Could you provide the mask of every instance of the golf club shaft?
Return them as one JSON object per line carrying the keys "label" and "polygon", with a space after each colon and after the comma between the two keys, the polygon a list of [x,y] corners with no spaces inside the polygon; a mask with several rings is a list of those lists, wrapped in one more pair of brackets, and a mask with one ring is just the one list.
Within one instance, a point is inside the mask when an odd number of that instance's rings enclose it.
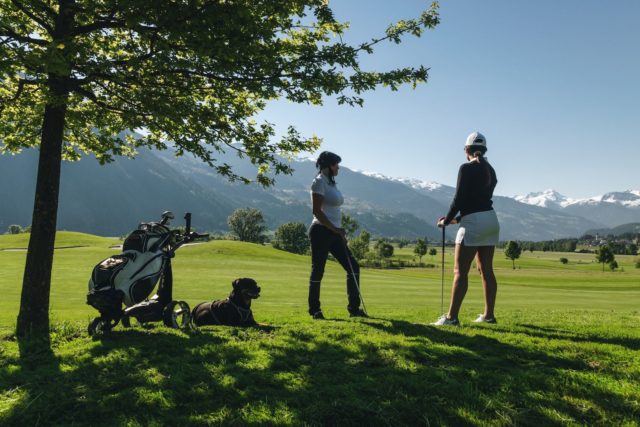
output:
{"label": "golf club shaft", "polygon": [[444,289],[444,282],[445,266],[444,268],[445,260],[445,228],[443,224],[442,229],[442,251],[441,274],[441,308],[440,312],[444,315],[444,305],[443,301]]}
{"label": "golf club shaft", "polygon": [[351,262],[351,254],[348,247],[347,242],[343,240],[346,252],[348,265],[352,276],[356,285],[357,290],[361,301],[364,313],[368,315],[366,308],[365,302],[361,292],[358,279],[353,268],[353,266]]}

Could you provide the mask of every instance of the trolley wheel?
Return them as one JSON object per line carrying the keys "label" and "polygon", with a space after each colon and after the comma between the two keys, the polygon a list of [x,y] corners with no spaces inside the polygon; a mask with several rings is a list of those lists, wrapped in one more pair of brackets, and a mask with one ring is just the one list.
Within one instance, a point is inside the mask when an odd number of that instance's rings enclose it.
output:
{"label": "trolley wheel", "polygon": [[90,336],[99,335],[103,335],[111,331],[111,329],[117,325],[118,320],[108,319],[101,317],[97,317],[90,322],[88,326],[88,333]]}
{"label": "trolley wheel", "polygon": [[191,317],[189,305],[183,301],[173,301],[165,307],[163,314],[163,321],[166,326],[183,330],[188,329]]}

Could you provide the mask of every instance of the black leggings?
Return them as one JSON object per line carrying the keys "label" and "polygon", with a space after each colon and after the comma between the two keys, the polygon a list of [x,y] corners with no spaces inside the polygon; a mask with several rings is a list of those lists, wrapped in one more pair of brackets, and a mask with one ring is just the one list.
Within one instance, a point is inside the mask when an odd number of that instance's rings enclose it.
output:
{"label": "black leggings", "polygon": [[309,236],[311,243],[311,249],[312,265],[309,289],[309,295],[308,299],[309,307],[309,313],[313,314],[320,311],[320,287],[323,276],[326,263],[329,252],[340,263],[347,273],[348,311],[353,312],[358,311],[360,304],[360,297],[356,283],[359,279],[360,268],[358,263],[351,253],[342,237],[334,233],[326,227],[320,224],[312,224],[309,230]]}

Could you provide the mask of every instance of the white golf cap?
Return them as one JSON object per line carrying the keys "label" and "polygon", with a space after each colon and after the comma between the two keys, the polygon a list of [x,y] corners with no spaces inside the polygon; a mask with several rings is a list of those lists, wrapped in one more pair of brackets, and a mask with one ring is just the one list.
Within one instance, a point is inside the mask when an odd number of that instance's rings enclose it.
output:
{"label": "white golf cap", "polygon": [[465,146],[481,146],[486,148],[487,144],[486,143],[486,138],[479,132],[473,132],[467,137],[466,141]]}

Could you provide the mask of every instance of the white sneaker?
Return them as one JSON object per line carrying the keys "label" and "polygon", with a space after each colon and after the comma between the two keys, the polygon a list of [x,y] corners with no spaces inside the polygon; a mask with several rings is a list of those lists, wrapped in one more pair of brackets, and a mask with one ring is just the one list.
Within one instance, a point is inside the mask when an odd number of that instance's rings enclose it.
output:
{"label": "white sneaker", "polygon": [[444,325],[453,326],[460,326],[459,321],[456,317],[456,319],[448,319],[446,315],[442,315],[436,322],[431,323],[431,325],[440,326],[446,326]]}
{"label": "white sneaker", "polygon": [[486,317],[482,314],[479,314],[478,318],[473,321],[475,323],[483,323],[496,324],[497,322],[495,318],[496,317],[490,318],[484,318]]}

